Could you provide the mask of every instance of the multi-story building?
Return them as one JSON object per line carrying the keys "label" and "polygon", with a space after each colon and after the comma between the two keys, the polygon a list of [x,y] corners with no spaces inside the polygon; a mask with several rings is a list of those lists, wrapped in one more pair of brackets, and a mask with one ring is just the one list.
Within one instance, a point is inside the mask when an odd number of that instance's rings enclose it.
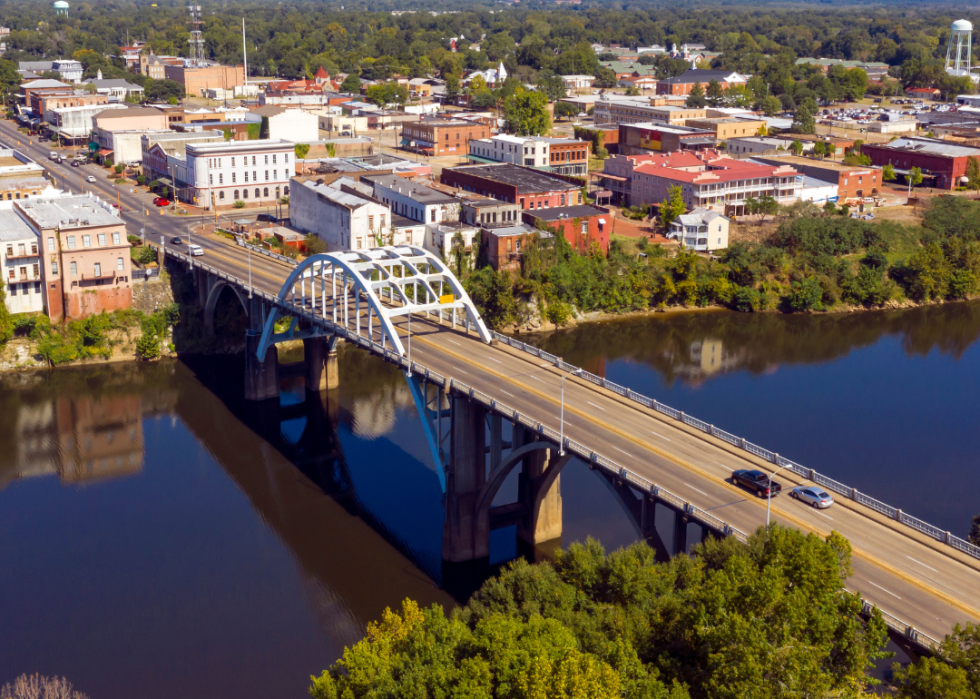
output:
{"label": "multi-story building", "polygon": [[438,224],[459,221],[461,200],[435,189],[414,183],[410,180],[393,174],[364,175],[361,180],[374,186],[373,197],[389,206],[392,212],[411,220],[428,224]]}
{"label": "multi-story building", "polygon": [[125,224],[110,205],[89,194],[17,201],[13,203],[15,211],[24,219],[38,237],[42,254],[41,273],[47,311],[52,320],[75,319],[102,312],[130,308],[132,303],[130,245],[126,238]]}
{"label": "multi-story building", "polygon": [[529,211],[523,214],[524,221],[539,228],[543,226],[552,232],[561,234],[571,247],[580,253],[587,254],[595,247],[603,254],[608,254],[610,238],[610,228],[608,215],[604,210],[588,205],[570,206]]}
{"label": "multi-story building", "polygon": [[276,203],[282,196],[288,196],[290,179],[295,171],[294,143],[279,140],[264,139],[249,141],[235,141],[206,143],[190,142],[185,145],[185,167],[181,168],[178,161],[174,170],[176,188],[185,199],[210,209],[233,206],[236,201],[244,201],[247,205],[258,206]]}
{"label": "multi-story building", "polygon": [[720,118],[688,119],[686,125],[692,128],[714,131],[716,141],[721,142],[732,138],[757,136],[766,126],[766,121],[761,118],[751,117],[724,117]]}
{"label": "multi-story building", "polygon": [[121,79],[103,79],[99,70],[98,78],[92,79],[84,80],[82,84],[94,86],[97,94],[106,95],[110,101],[117,102],[126,100],[131,95],[138,100],[142,98],[144,90],[140,85]]}
{"label": "multi-story building", "polygon": [[744,85],[747,81],[747,77],[734,71],[691,69],[679,76],[660,80],[657,85],[657,94],[689,95],[695,84],[700,83],[705,90],[707,86],[712,80],[717,81],[723,89],[735,85]]}
{"label": "multi-story building", "polygon": [[[774,154],[779,151],[790,151],[794,138],[782,138],[754,136],[752,137],[745,137],[731,138],[727,140],[727,152],[734,155]],[[813,143],[801,143],[805,151],[812,151]]]}
{"label": "multi-story building", "polygon": [[174,65],[168,64],[164,66],[165,78],[182,84],[187,95],[198,97],[203,96],[208,88],[219,88],[225,90],[232,90],[236,87],[244,85],[245,79],[243,65],[231,66],[216,64],[197,65],[189,61]]}
{"label": "multi-story building", "polygon": [[705,252],[727,248],[728,242],[730,219],[718,212],[702,208],[696,208],[689,213],[680,215],[671,225],[666,237],[679,240],[687,249]]}
{"label": "multi-story building", "polygon": [[629,124],[623,123],[619,125],[618,149],[621,154],[627,155],[656,153],[661,152],[666,153],[685,150],[698,151],[715,148],[717,138],[714,131],[685,126],[660,125],[646,122],[637,124]]}
{"label": "multi-story building", "polygon": [[496,270],[517,271],[520,267],[520,261],[527,248],[528,244],[536,237],[542,240],[552,240],[554,236],[550,233],[536,229],[527,223],[512,223],[483,229],[480,240],[481,253],[485,256],[490,266]]}
{"label": "multi-story building", "polygon": [[42,166],[21,153],[11,149],[0,149],[0,201],[9,201],[51,195],[56,191],[53,187],[53,181],[48,179],[48,175]]}
{"label": "multi-story building", "polygon": [[147,107],[122,110],[107,110],[93,116],[93,141],[100,145],[99,153],[104,157],[111,156],[115,163],[134,164],[142,161],[141,138],[143,132],[152,131],[167,131],[166,117],[161,110]]}
{"label": "multi-story building", "polygon": [[789,165],[807,177],[822,181],[837,186],[837,195],[840,200],[854,199],[877,195],[882,184],[880,167],[852,166],[828,160],[816,160],[787,154],[778,156],[764,155],[753,157],[754,161],[770,165]]}
{"label": "multi-story building", "polygon": [[649,121],[653,123],[667,125],[685,125],[689,119],[702,119],[708,117],[708,110],[704,108],[691,108],[679,106],[664,105],[651,107],[648,111],[649,117]]}
{"label": "multi-story building", "polygon": [[5,304],[10,313],[40,313],[45,309],[43,288],[44,282],[41,269],[43,261],[39,248],[37,233],[13,210],[13,204],[0,204],[0,271],[6,294]]}
{"label": "multi-story building", "polygon": [[561,78],[564,88],[568,90],[591,89],[594,81],[595,77],[591,75],[562,75]]}
{"label": "multi-story building", "polygon": [[632,205],[658,205],[669,197],[669,187],[680,186],[687,209],[702,208],[720,211],[730,216],[743,214],[745,202],[748,198],[772,197],[781,204],[789,204],[799,199],[803,183],[803,175],[788,165],[764,165],[745,160],[705,157],[702,170],[679,169],[666,167],[656,168],[646,165],[634,168]]}
{"label": "multi-story building", "polygon": [[414,240],[391,240],[392,213],[389,206],[374,197],[372,185],[347,177],[341,177],[328,183],[312,178],[294,178],[290,200],[290,217],[292,225],[302,231],[318,235],[332,250],[364,250],[389,244],[421,244],[426,229],[421,225],[413,232]]}
{"label": "multi-story building", "polygon": [[485,197],[472,197],[464,200],[461,207],[460,217],[463,223],[471,226],[490,227],[503,225],[512,226],[521,221],[521,210],[518,204]]}
{"label": "multi-story building", "polygon": [[608,96],[604,95],[594,103],[593,119],[596,126],[611,124],[617,124],[650,123],[662,115],[663,105],[654,105],[649,97],[627,97],[612,95]]}
{"label": "multi-story building", "polygon": [[72,59],[57,59],[49,61],[34,61],[20,62],[17,69],[28,71],[39,74],[50,71],[59,73],[60,80],[71,83],[77,83],[81,81],[83,76],[83,67],[80,61]]}
{"label": "multi-story building", "polygon": [[167,78],[166,73],[166,67],[169,65],[183,65],[184,59],[179,57],[160,55],[155,55],[151,50],[150,52],[141,54],[139,58],[139,72],[155,80],[162,80]]}
{"label": "multi-story building", "polygon": [[52,110],[50,119],[48,119],[49,130],[63,140],[72,141],[83,141],[87,143],[93,130],[93,116],[103,113],[107,110],[127,110],[129,106],[122,104],[98,104],[89,106],[69,107]]}
{"label": "multi-story building", "polygon": [[215,131],[193,132],[180,132],[169,130],[141,132],[140,137],[141,158],[143,173],[147,177],[147,181],[163,178],[169,178],[176,164],[167,158],[176,156],[184,167],[186,167],[186,154],[185,150],[188,143],[221,143],[225,141],[223,134]]}
{"label": "multi-story building", "polygon": [[667,154],[615,155],[605,160],[603,172],[597,174],[611,193],[613,202],[627,206],[633,205],[634,199],[643,201],[642,193],[638,192],[634,195],[634,187],[641,187],[639,181],[634,181],[634,174],[643,168],[653,170],[664,167],[683,170],[700,171],[704,169],[704,161],[692,151],[677,151]]}
{"label": "multi-story building", "polygon": [[888,143],[866,143],[861,146],[861,154],[870,157],[873,165],[880,167],[890,163],[898,174],[905,174],[912,168],[918,168],[922,171],[924,184],[941,189],[953,190],[965,175],[970,158],[980,158],[980,149],[931,138],[914,138],[910,137],[897,139]]}
{"label": "multi-story building", "polygon": [[859,68],[865,72],[870,80],[879,81],[886,76],[890,67],[888,63],[878,62],[854,61],[848,61],[840,59],[803,57],[796,60],[796,65],[810,65],[819,67],[823,73],[827,73],[832,66],[839,65],[846,69]]}
{"label": "multi-story building", "polygon": [[588,163],[591,146],[591,142],[568,139],[547,137],[543,139],[549,147],[548,158],[548,168],[553,172],[563,175],[588,176]]}
{"label": "multi-story building", "polygon": [[548,145],[544,138],[535,136],[527,137],[514,136],[506,134],[497,134],[488,139],[477,139],[470,141],[469,148],[470,161],[479,162],[508,162],[528,167],[541,168],[548,167]]}
{"label": "multi-story building", "polygon": [[506,163],[446,168],[441,173],[441,183],[511,203],[519,203],[521,209],[547,208],[583,204],[580,184],[537,170]]}
{"label": "multi-story building", "polygon": [[71,94],[74,90],[72,86],[66,83],[57,80],[47,79],[36,79],[23,82],[19,85],[20,90],[18,97],[21,104],[33,110],[32,103],[32,97],[36,95],[49,94]]}
{"label": "multi-story building", "polygon": [[470,141],[490,138],[490,128],[488,124],[468,120],[433,117],[424,118],[417,122],[404,125],[402,132],[402,144],[411,149],[431,156],[454,155],[468,155]]}
{"label": "multi-story building", "polygon": [[96,94],[72,91],[60,93],[34,93],[31,97],[31,110],[40,116],[42,120],[51,123],[51,112],[56,109],[74,107],[106,105],[110,102],[107,95]]}
{"label": "multi-story building", "polygon": [[267,123],[268,127],[267,138],[275,140],[281,140],[296,143],[308,143],[319,140],[318,117],[313,112],[302,109],[268,105],[251,110],[246,116],[246,121],[253,120]]}

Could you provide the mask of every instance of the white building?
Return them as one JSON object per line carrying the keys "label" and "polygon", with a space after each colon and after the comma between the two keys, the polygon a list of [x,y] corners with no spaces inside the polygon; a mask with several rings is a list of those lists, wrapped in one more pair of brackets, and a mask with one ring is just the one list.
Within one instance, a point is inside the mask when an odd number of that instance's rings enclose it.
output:
{"label": "white building", "polygon": [[423,247],[434,254],[440,256],[452,264],[452,252],[458,235],[462,240],[462,244],[465,249],[472,252],[473,239],[481,229],[472,225],[458,224],[428,224],[426,227]]}
{"label": "white building", "polygon": [[245,121],[256,122],[268,121],[268,138],[274,140],[281,140],[296,143],[316,142],[319,138],[318,125],[318,116],[312,112],[300,109],[289,109],[279,106],[268,105],[254,109],[245,116]]}
{"label": "white building", "polygon": [[84,80],[82,84],[95,86],[96,93],[107,95],[111,101],[125,101],[126,98],[131,95],[138,100],[142,98],[144,90],[140,85],[132,83],[122,79],[103,79],[100,70],[96,78]]}
{"label": "white building", "polygon": [[727,248],[728,242],[730,219],[717,212],[702,208],[697,208],[689,213],[680,215],[671,225],[666,237],[680,240],[686,248],[698,251],[712,251]]}
{"label": "white building", "polygon": [[73,107],[58,108],[50,110],[50,116],[49,120],[52,130],[66,138],[72,139],[88,137],[93,131],[93,117],[101,112],[112,109],[128,109],[128,105],[122,104],[102,104]]}
{"label": "white building", "polygon": [[497,162],[506,162],[529,167],[546,167],[550,166],[549,143],[546,139],[538,137],[524,137],[503,134],[494,136],[489,139],[477,139],[469,141],[469,155]]}
{"label": "white building", "polygon": [[[742,137],[727,139],[727,150],[731,155],[750,154],[771,154],[778,151],[790,152],[793,139],[766,137]],[[805,153],[813,150],[813,142],[800,141]]]}
{"label": "white building", "polygon": [[374,198],[389,206],[393,213],[412,220],[428,224],[438,224],[446,222],[455,222],[459,220],[460,200],[443,192],[415,183],[408,179],[395,175],[370,175],[361,178],[372,185]]}
{"label": "white building", "polygon": [[561,77],[563,84],[566,89],[591,89],[595,79],[594,76],[588,75],[563,75]]}
{"label": "white building", "polygon": [[12,202],[2,202],[0,206],[0,266],[6,294],[5,305],[11,313],[44,312],[44,292],[41,266],[43,262],[37,234],[14,210]]}
{"label": "white building", "polygon": [[26,70],[37,74],[41,74],[47,71],[53,71],[59,73],[60,79],[65,82],[76,83],[81,82],[83,75],[83,67],[80,61],[72,59],[57,59],[50,61],[36,61],[20,62],[18,66],[18,70]]}
{"label": "white building", "polygon": [[186,165],[182,172],[178,161],[174,174],[176,184],[184,198],[207,208],[232,206],[236,201],[244,201],[247,206],[265,206],[277,202],[280,197],[289,195],[290,179],[294,173],[294,144],[284,140],[264,139],[249,141],[233,141],[214,143],[186,143]]}
{"label": "white building", "polygon": [[371,185],[346,177],[342,177],[328,184],[319,183],[314,179],[293,179],[290,200],[290,217],[292,225],[302,231],[316,235],[325,241],[331,250],[364,250],[390,244],[402,244],[407,241],[391,239],[391,212],[388,206],[374,197]]}
{"label": "white building", "polygon": [[812,202],[815,205],[820,206],[824,205],[828,202],[837,202],[839,198],[839,185],[834,183],[804,175],[802,187],[800,191],[800,201]]}

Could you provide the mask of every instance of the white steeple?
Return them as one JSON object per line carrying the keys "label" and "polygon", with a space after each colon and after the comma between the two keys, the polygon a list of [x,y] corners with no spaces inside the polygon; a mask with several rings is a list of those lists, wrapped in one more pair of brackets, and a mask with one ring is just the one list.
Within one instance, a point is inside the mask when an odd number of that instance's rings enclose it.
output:
{"label": "white steeple", "polygon": [[497,81],[502,84],[508,75],[508,74],[501,60],[498,66],[496,73],[497,73]]}

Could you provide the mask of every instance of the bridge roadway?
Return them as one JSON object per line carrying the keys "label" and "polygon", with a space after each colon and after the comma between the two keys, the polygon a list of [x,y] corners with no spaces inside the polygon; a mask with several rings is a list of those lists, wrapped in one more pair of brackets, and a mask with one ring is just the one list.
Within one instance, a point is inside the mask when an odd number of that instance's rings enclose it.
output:
{"label": "bridge roadway", "polygon": [[[765,523],[766,503],[726,481],[733,469],[760,467],[769,471],[771,465],[687,426],[587,382],[572,378],[565,380],[565,435],[579,442],[747,533]],[[816,511],[782,495],[772,501],[773,520],[824,536],[835,529],[852,541],[854,571],[847,584],[879,608],[938,640],[957,622],[980,622],[980,562],[890,520],[863,506],[838,496],[838,504],[826,511]],[[559,371],[543,361],[504,345],[489,347],[475,337],[417,317],[412,320],[412,359],[447,377],[454,377],[556,430],[559,426]],[[251,264],[253,287],[277,295],[291,267],[210,237],[193,236],[206,252],[200,260],[245,282]],[[123,215],[134,231],[139,231],[142,207],[152,210],[146,219],[147,235],[155,242],[162,236],[186,236],[187,226],[199,220],[154,212],[149,194],[132,194],[129,187],[118,188]],[[46,144],[27,143],[8,121],[0,121],[0,139],[29,153],[61,179],[92,170],[106,172],[93,167],[73,168],[48,162]],[[100,175],[99,183],[87,186],[114,201],[117,188]],[[777,478],[788,488],[805,481],[784,470]],[[398,331],[405,335],[405,321],[401,318]],[[241,211],[226,218],[242,218]]]}

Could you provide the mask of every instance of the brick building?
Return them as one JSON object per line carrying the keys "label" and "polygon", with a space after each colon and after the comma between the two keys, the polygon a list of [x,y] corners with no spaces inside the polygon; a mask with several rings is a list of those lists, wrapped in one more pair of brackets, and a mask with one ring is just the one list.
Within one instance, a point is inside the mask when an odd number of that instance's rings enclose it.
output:
{"label": "brick building", "polygon": [[766,122],[761,118],[747,117],[729,117],[725,118],[688,119],[686,124],[690,127],[714,132],[716,141],[726,141],[731,138],[756,136],[766,126]]}
{"label": "brick building", "polygon": [[658,168],[685,169],[698,172],[704,169],[704,161],[692,151],[676,151],[671,153],[657,154],[618,155],[608,158],[604,163],[604,170],[598,176],[611,194],[614,203],[630,206],[634,200],[645,201],[641,191],[634,192],[634,186],[640,187],[639,180],[634,184],[635,173],[641,173]]}
{"label": "brick building", "polygon": [[689,95],[695,84],[700,83],[705,90],[711,80],[716,80],[724,89],[732,85],[744,85],[747,81],[746,77],[734,71],[691,69],[679,76],[658,81],[657,88],[657,94]]}
{"label": "brick building", "polygon": [[537,170],[508,163],[501,163],[443,169],[440,181],[444,184],[511,203],[519,203],[522,210],[570,206],[583,203],[579,184]]}
{"label": "brick building", "polygon": [[107,95],[95,93],[39,93],[35,92],[31,94],[30,106],[31,110],[45,121],[51,122],[53,118],[51,114],[52,110],[71,107],[106,105],[110,102]]}
{"label": "brick building", "polygon": [[918,168],[922,171],[924,184],[938,188],[951,190],[955,188],[966,174],[969,158],[980,158],[980,148],[959,145],[936,139],[924,138],[901,138],[889,143],[879,144],[866,143],[861,145],[861,153],[871,158],[872,164],[880,167],[891,163],[898,174],[904,174],[912,168]]}
{"label": "brick building", "polygon": [[52,321],[77,319],[105,311],[109,312],[132,307],[130,245],[126,238],[125,224],[109,204],[89,195],[46,199],[14,201],[14,208],[31,227],[39,238],[43,255],[42,272],[46,308]]}
{"label": "brick building", "polygon": [[187,95],[197,97],[204,96],[206,90],[214,88],[228,90],[244,85],[244,66],[230,66],[217,64],[211,65],[195,66],[181,64],[177,65],[164,65],[165,78],[182,84]]}
{"label": "brick building", "polygon": [[415,123],[405,124],[402,130],[402,144],[411,149],[430,156],[453,155],[467,155],[469,151],[469,140],[490,138],[490,128],[488,124],[460,119],[426,118]]}
{"label": "brick building", "polygon": [[535,236],[543,240],[551,240],[554,236],[547,232],[538,230],[525,223],[513,223],[483,229],[480,239],[480,255],[485,258],[491,267],[496,270],[516,271],[520,269],[520,260],[525,251],[528,244]]}
{"label": "brick building", "polygon": [[618,152],[625,155],[646,154],[660,152],[697,151],[715,148],[716,138],[714,131],[685,126],[674,126],[648,122],[637,124],[619,124]]}
{"label": "brick building", "polygon": [[778,156],[756,156],[754,160],[773,165],[789,165],[806,176],[838,186],[838,198],[843,202],[848,199],[867,197],[877,194],[882,183],[881,169],[877,167],[851,166],[832,161],[785,155]]}
{"label": "brick building", "polygon": [[611,221],[608,214],[601,209],[587,205],[577,205],[524,212],[523,217],[525,223],[542,225],[554,233],[561,233],[567,242],[579,253],[588,253],[595,244],[604,255],[608,253],[610,238]]}

